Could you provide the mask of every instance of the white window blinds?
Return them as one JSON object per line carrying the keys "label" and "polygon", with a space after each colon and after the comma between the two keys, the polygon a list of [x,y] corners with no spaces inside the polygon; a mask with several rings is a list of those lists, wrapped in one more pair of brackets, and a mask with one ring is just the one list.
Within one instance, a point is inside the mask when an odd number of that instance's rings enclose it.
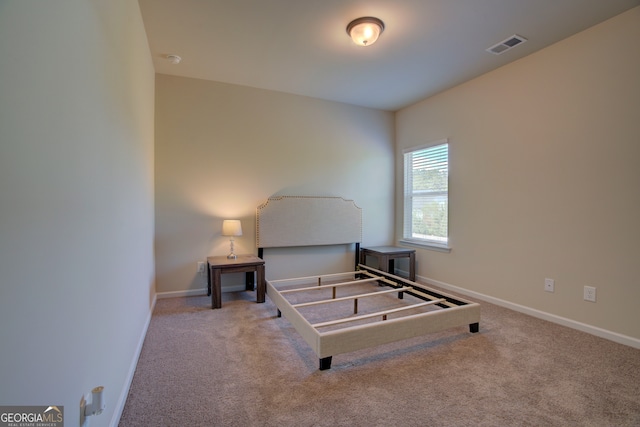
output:
{"label": "white window blinds", "polygon": [[434,243],[440,245],[448,245],[448,141],[429,146],[404,151],[404,227],[403,238],[407,239]]}

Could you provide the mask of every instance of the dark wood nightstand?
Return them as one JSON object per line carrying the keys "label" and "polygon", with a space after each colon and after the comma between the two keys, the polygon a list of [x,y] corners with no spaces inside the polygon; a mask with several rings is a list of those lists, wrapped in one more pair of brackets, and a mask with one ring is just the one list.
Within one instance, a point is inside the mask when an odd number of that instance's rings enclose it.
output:
{"label": "dark wood nightstand", "polygon": [[378,269],[381,271],[388,272],[395,275],[394,268],[395,270],[394,260],[398,258],[409,258],[409,280],[415,281],[415,249],[411,249],[391,246],[379,246],[377,247],[362,248],[360,254],[360,263],[366,266],[366,257],[369,256],[376,257],[378,261]]}
{"label": "dark wood nightstand", "polygon": [[254,274],[255,272],[256,292],[256,299],[258,303],[264,303],[266,289],[264,260],[254,255],[237,255],[236,259],[230,259],[224,256],[207,257],[208,266],[207,273],[208,293],[212,298],[212,309],[221,308],[221,274],[246,272],[246,290],[254,290]]}

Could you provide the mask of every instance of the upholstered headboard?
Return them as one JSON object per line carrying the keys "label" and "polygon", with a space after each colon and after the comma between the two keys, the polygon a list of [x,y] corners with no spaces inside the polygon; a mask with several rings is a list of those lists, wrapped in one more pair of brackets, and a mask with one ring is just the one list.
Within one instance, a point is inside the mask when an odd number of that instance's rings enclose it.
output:
{"label": "upholstered headboard", "polygon": [[256,247],[263,248],[329,245],[349,244],[358,243],[358,248],[362,238],[362,210],[351,200],[346,200],[340,197],[286,196],[279,196],[270,198],[256,209]]}

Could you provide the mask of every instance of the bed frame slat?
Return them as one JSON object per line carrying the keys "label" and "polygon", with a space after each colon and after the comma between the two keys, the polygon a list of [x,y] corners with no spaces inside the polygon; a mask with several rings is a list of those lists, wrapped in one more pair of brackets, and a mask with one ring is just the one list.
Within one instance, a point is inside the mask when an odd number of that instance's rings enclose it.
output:
{"label": "bed frame slat", "polygon": [[444,301],[444,299],[439,299],[421,303],[417,303],[407,306],[367,314],[358,316],[342,318],[329,321],[312,324],[312,326],[317,328],[322,327],[330,326],[338,324],[344,323],[376,317],[383,316],[383,320],[386,320],[386,315],[430,305],[436,304],[440,302]]}
{"label": "bed frame slat", "polygon": [[323,285],[317,285],[309,287],[299,288],[280,290],[281,294],[293,293],[293,292],[313,290],[319,290],[328,288],[332,288],[351,285],[356,284],[372,282],[380,280],[377,278],[370,278],[368,279],[363,279],[345,282],[336,283]]}
{"label": "bed frame slat", "polygon": [[332,299],[327,299],[309,302],[304,303],[292,304],[292,306],[296,308],[309,306],[342,301],[351,300],[368,297],[371,297],[389,293],[406,291],[412,289],[409,287],[403,287],[401,288],[393,289],[363,294],[348,296]]}

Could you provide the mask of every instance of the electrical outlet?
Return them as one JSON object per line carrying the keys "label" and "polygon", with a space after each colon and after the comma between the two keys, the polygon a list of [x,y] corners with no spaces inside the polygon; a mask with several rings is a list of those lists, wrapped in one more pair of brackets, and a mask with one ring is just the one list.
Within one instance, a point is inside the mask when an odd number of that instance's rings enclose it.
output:
{"label": "electrical outlet", "polygon": [[205,263],[203,262],[197,262],[197,272],[201,274],[203,274],[205,271]]}
{"label": "electrical outlet", "polygon": [[550,292],[554,292],[555,286],[555,281],[554,279],[546,278],[545,280],[544,289],[545,291]]}
{"label": "electrical outlet", "polygon": [[596,302],[596,288],[594,287],[588,286],[584,286],[584,300],[592,302]]}

